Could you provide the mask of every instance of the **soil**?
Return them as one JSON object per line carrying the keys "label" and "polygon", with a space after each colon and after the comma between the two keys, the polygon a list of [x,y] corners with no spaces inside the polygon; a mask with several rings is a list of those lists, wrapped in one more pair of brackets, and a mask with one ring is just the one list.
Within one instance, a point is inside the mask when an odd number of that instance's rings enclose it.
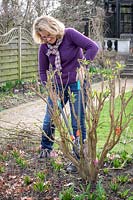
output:
{"label": "soil", "polygon": [[[63,190],[72,190],[68,192],[72,195],[73,191],[74,191],[73,197],[67,198],[63,197],[62,200],[76,199],[83,200],[94,199],[95,200],[118,200],[122,199],[129,200],[133,200],[133,159],[131,158],[129,162],[126,162],[124,166],[120,168],[115,168],[111,165],[110,165],[109,161],[105,163],[105,169],[109,168],[106,173],[101,170],[98,177],[98,181],[101,181],[99,193],[104,189],[105,190],[106,198],[102,197],[96,197],[92,198],[86,197],[80,198],[76,198],[76,194],[77,195],[85,194],[86,188],[89,183],[87,183],[81,179],[78,173],[67,173],[66,168],[69,162],[58,149],[53,152],[53,157],[49,159],[45,159],[41,161],[38,157],[39,153],[39,138],[35,131],[36,139],[33,140],[34,134],[31,136],[27,136],[27,131],[26,134],[23,130],[16,135],[15,130],[12,138],[8,137],[5,143],[1,143],[0,150],[0,200],[57,200],[61,199],[61,192],[63,195]],[[42,101],[34,94],[18,92],[18,93],[12,96],[9,95],[1,99],[1,113],[7,112],[5,116],[9,116],[8,110],[13,111],[12,109],[19,109],[28,103],[27,109],[31,104],[40,106],[41,115],[40,120],[43,115],[44,111],[42,108]],[[97,191],[95,184],[92,184],[90,190],[91,195]],[[117,177],[127,177],[127,179],[122,181]],[[4,114],[0,115],[0,119],[4,119]],[[115,189],[111,189],[111,185],[112,183]],[[38,174],[40,173],[44,174],[44,177]],[[17,122],[13,119],[9,121]],[[33,123],[33,118],[29,123]],[[9,135],[13,133],[13,128]],[[32,109],[30,114],[33,116]]]}
{"label": "soil", "polygon": [[5,95],[1,96],[0,103],[0,111],[4,111],[3,110],[19,106],[20,104],[24,104],[29,102],[34,101],[40,98],[33,93],[26,91],[27,92],[22,92],[18,91],[17,93],[7,93],[7,95]]}
{"label": "soil", "polygon": [[[88,184],[80,178],[78,173],[67,173],[66,168],[68,161],[62,154],[59,150],[54,151],[53,158],[40,160],[38,157],[39,151],[37,147],[31,143],[27,143],[22,139],[20,140],[15,140],[9,143],[2,148],[0,152],[0,161],[1,159],[0,168],[0,200],[59,200],[60,193],[63,193],[63,191],[70,190],[73,186],[74,195],[70,198],[62,198],[62,200],[76,199],[76,195],[80,195],[85,192]],[[115,169],[111,168],[107,174],[102,171],[100,172],[98,180],[102,180],[100,187],[99,194],[101,194],[100,190],[101,192],[104,188],[106,194],[106,198],[101,196],[98,198],[89,198],[85,197],[81,199],[86,200],[90,199],[105,200],[118,200],[122,199],[131,200],[133,196],[133,163],[132,161],[128,163],[123,168],[119,169]],[[95,193],[96,189],[94,183],[90,189],[90,194]],[[119,187],[117,189],[112,190],[110,185],[111,183]],[[127,177],[126,181],[120,182],[119,177]],[[121,196],[125,190],[128,194],[123,197]],[[39,175],[39,173],[43,173],[43,176]],[[70,192],[71,196],[73,192]],[[86,193],[89,194],[89,192]]]}

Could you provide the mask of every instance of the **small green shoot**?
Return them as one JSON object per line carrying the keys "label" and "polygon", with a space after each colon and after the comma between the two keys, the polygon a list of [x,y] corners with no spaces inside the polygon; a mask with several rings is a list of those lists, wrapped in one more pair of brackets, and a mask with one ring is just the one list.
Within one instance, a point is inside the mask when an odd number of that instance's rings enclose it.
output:
{"label": "small green shoot", "polygon": [[35,182],[33,186],[34,191],[39,192],[41,192],[49,190],[50,186],[49,182],[43,183],[45,182],[40,180],[36,182]]}
{"label": "small green shoot", "polygon": [[16,163],[22,168],[26,168],[27,166],[27,161],[24,159],[20,157],[19,157],[17,158],[16,159]]}
{"label": "small green shoot", "polygon": [[6,153],[4,156],[3,152],[1,155],[0,153],[0,161],[7,161],[8,159],[8,155]]}
{"label": "small green shoot", "polygon": [[114,168],[118,168],[121,167],[121,163],[122,164],[120,160],[121,159],[115,159],[112,161],[113,165]]}
{"label": "small green shoot", "polygon": [[33,187],[34,191],[41,192],[43,192],[45,190],[44,183],[43,181],[38,181],[34,183]]}
{"label": "small green shoot", "polygon": [[20,155],[19,151],[17,150],[13,150],[12,153],[13,158],[15,158],[15,159],[19,157]]}
{"label": "small green shoot", "polygon": [[133,196],[130,196],[126,199],[129,200],[133,200]]}
{"label": "small green shoot", "polygon": [[30,176],[26,176],[25,175],[24,180],[25,185],[29,185],[31,183],[31,179]]}
{"label": "small green shoot", "polygon": [[124,183],[128,182],[129,178],[129,176],[127,175],[121,175],[117,177],[117,178],[120,183]]}
{"label": "small green shoot", "polygon": [[128,154],[125,150],[121,152],[120,155],[121,159],[124,161],[126,159],[127,159]]}
{"label": "small green shoot", "polygon": [[101,181],[100,179],[96,186],[96,190],[95,195],[96,193],[96,199],[99,200],[106,200],[106,193],[102,185]]}
{"label": "small green shoot", "polygon": [[116,182],[111,182],[110,185],[110,187],[113,192],[117,192],[119,188],[119,184]]}
{"label": "small green shoot", "polygon": [[[78,197],[80,199],[81,198],[82,199],[83,197],[83,200],[87,198],[88,199],[89,199],[93,200],[93,196],[95,200],[95,198],[94,194],[92,194],[90,190],[91,190],[91,184],[89,183],[86,187],[86,189],[84,189],[82,185],[80,185],[82,192],[83,190],[82,195],[76,195],[76,200],[78,200]],[[75,200],[75,199],[74,198],[74,200]]]}
{"label": "small green shoot", "polygon": [[103,168],[104,175],[105,173],[107,175],[109,173],[109,169],[107,168]]}
{"label": "small green shoot", "polygon": [[125,199],[127,197],[130,190],[131,189],[127,189],[121,192],[118,192],[118,193],[120,197],[120,198]]}
{"label": "small green shoot", "polygon": [[4,166],[0,166],[0,174],[5,172],[5,167]]}
{"label": "small green shoot", "polygon": [[81,195],[76,195],[74,198],[74,200],[85,200],[85,194],[79,194]]}
{"label": "small green shoot", "polygon": [[53,161],[52,159],[51,164],[53,168],[56,172],[61,170],[62,167],[63,169],[63,163],[59,162],[56,162],[54,159]]}
{"label": "small green shoot", "polygon": [[74,188],[72,185],[71,187],[67,189],[62,191],[62,192],[59,193],[59,199],[62,200],[72,200],[72,199],[74,196],[75,191],[74,193]]}
{"label": "small green shoot", "polygon": [[44,181],[46,177],[45,173],[43,172],[39,172],[36,174],[36,178],[37,177],[42,181]]}

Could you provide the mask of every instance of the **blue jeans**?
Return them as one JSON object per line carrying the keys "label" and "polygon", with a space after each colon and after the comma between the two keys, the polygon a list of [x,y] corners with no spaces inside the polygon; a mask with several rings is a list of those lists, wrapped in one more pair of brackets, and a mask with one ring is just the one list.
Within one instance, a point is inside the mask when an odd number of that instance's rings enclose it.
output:
{"label": "blue jeans", "polygon": [[[62,86],[58,85],[58,86],[56,89],[57,93],[59,93],[62,99],[62,97],[64,97],[62,105],[62,107],[69,101],[70,110],[71,116],[71,123],[73,131],[73,134],[76,138],[76,133],[78,129],[77,123],[77,119],[75,117],[73,113],[71,99],[70,101],[69,88],[72,94],[73,93],[75,97],[75,100],[73,104],[76,116],[80,117],[80,123],[82,135],[82,140],[86,139],[86,134],[85,117],[85,113],[82,102],[81,92],[78,88],[77,86],[77,82],[76,82],[63,87],[63,91],[62,90]],[[46,108],[46,112],[43,123],[43,130],[51,139],[55,138],[53,136],[55,131],[55,127],[53,121],[52,123],[51,115],[49,110],[49,106],[53,107],[53,105],[52,101],[49,96],[48,99],[48,104]],[[42,136],[41,145],[43,149],[48,148],[46,149],[52,150],[53,144],[53,142],[48,139],[43,133]],[[61,93],[63,92],[63,96]]]}

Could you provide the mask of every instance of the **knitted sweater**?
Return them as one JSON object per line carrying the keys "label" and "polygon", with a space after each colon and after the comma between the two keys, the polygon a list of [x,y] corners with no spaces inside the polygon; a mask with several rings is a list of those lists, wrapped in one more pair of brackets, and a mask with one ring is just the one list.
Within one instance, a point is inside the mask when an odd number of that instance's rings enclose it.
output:
{"label": "knitted sweater", "polygon": [[[93,60],[96,54],[97,54],[98,48],[97,44],[89,38],[85,36],[76,30],[72,28],[66,28],[65,31],[62,42],[59,47],[60,56],[61,58],[61,68],[62,66],[61,73],[61,78],[59,76],[57,72],[56,75],[56,80],[60,85],[60,79],[63,79],[62,80],[63,84],[76,82],[76,79],[77,69],[79,65],[78,59],[82,59]],[[55,64],[55,55],[50,54],[49,58],[46,54],[48,50],[48,48],[47,44],[41,44],[39,50],[39,73],[41,81],[45,86],[47,79],[47,70],[49,70],[50,63],[52,65],[52,69],[55,70],[56,69]],[[83,48],[85,51],[85,56],[83,53]]]}

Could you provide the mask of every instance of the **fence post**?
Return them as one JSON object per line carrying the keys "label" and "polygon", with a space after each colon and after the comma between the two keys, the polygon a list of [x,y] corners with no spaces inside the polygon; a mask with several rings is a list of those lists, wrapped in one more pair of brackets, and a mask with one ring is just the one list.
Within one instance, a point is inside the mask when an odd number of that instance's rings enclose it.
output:
{"label": "fence post", "polygon": [[18,68],[19,66],[18,70],[19,74],[18,75],[18,79],[21,80],[22,76],[22,69],[21,60],[21,56],[22,52],[21,51],[22,48],[21,41],[22,43],[21,38],[22,40],[21,35],[21,25],[19,25],[18,28]]}

